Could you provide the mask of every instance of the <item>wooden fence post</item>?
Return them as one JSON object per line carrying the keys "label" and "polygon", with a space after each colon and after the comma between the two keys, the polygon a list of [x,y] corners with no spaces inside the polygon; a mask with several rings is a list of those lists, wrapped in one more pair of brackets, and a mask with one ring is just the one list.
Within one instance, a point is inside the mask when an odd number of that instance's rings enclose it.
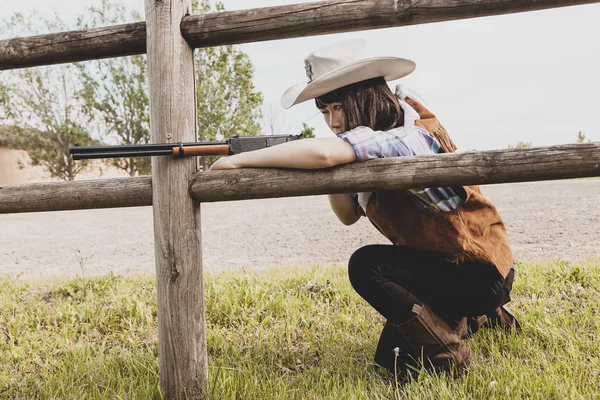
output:
{"label": "wooden fence post", "polygon": [[[208,379],[203,288],[200,217],[200,204],[192,201],[188,193],[188,182],[197,169],[197,161],[195,157],[176,159],[168,157],[152,157],[152,189],[154,220],[159,339],[160,371],[161,388],[165,399],[187,398],[200,399],[205,397]],[[147,52],[150,99],[150,123],[153,143],[196,141],[196,111],[193,50],[181,36],[180,25],[183,16],[191,13],[191,0],[145,0],[147,28]]]}

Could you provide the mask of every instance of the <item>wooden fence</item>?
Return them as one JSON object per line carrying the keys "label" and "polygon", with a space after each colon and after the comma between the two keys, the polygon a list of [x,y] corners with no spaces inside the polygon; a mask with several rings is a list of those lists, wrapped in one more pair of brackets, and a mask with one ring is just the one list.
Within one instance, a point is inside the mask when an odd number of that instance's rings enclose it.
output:
{"label": "wooden fence", "polygon": [[[166,399],[206,397],[208,372],[202,270],[199,202],[321,194],[434,186],[499,183],[594,176],[600,175],[600,143],[461,153],[379,160],[316,171],[269,169],[197,172],[196,159],[152,158],[152,177],[56,183],[42,183],[0,187],[0,213],[28,212],[153,205],[154,218],[161,388]],[[153,143],[196,141],[193,48],[444,21],[593,3],[599,0],[337,0],[191,16],[191,0],[145,0],[146,22],[0,41],[0,70],[147,53]]]}

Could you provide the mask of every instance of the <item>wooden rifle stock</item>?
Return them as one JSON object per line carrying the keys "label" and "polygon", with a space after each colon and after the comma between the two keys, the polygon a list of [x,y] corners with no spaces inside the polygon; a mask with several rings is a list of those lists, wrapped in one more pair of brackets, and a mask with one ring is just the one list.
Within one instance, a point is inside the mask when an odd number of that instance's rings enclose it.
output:
{"label": "wooden rifle stock", "polygon": [[[172,156],[176,157],[199,156],[208,156],[225,155],[229,155],[229,145],[223,144],[225,145],[211,145],[191,146],[181,147],[177,146],[172,148]],[[180,153],[183,148],[183,154]]]}

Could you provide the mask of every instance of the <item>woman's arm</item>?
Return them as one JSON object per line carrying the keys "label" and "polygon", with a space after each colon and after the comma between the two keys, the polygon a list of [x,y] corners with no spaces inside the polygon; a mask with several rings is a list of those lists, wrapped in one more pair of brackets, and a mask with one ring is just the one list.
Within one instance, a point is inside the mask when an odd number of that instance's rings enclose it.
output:
{"label": "woman's arm", "polygon": [[359,207],[352,199],[349,194],[336,194],[332,195],[328,195],[330,205],[335,214],[341,222],[345,225],[351,225],[358,221],[361,216],[361,211],[360,213]]}
{"label": "woman's arm", "polygon": [[[356,160],[356,155],[351,145],[336,136],[332,138],[315,138],[298,140],[263,149],[221,158],[211,166],[211,170],[240,168],[247,167],[270,167],[308,169],[319,169],[352,162]],[[361,214],[357,206],[348,194],[329,195],[330,206],[340,221],[346,225],[350,225],[354,223],[360,218]]]}
{"label": "woman's arm", "polygon": [[336,136],[331,138],[313,138],[297,140],[258,150],[221,158],[212,165],[211,169],[230,169],[248,167],[319,169],[352,162],[356,160],[356,155],[351,145]]}

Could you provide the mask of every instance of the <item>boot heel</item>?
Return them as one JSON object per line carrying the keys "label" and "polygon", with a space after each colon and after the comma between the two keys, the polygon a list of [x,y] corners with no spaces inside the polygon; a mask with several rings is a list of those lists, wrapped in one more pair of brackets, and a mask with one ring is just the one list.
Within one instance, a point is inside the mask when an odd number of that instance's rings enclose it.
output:
{"label": "boot heel", "polygon": [[426,369],[436,372],[445,372],[459,375],[468,367],[473,353],[461,340],[458,334],[427,305],[414,304],[412,311],[416,316],[405,323],[394,325],[398,331],[405,339],[408,344],[409,353],[416,360],[422,360]]}

